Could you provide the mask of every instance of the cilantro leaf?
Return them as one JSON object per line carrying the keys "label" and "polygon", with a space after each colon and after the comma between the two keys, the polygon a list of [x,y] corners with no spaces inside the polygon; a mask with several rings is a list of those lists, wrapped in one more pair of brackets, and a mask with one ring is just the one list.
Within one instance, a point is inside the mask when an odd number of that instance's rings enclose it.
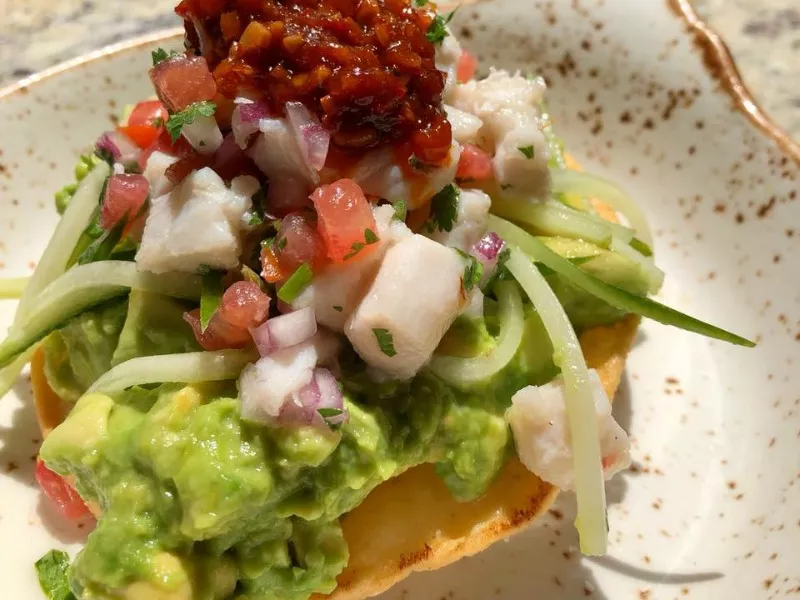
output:
{"label": "cilantro leaf", "polygon": [[263,219],[260,214],[256,211],[248,211],[245,215],[248,226],[254,227],[263,224]]}
{"label": "cilantro leaf", "polygon": [[35,567],[39,582],[41,588],[49,600],[76,600],[70,589],[67,572],[70,564],[69,556],[64,552],[59,550],[52,550],[47,553],[35,563]]}
{"label": "cilantro leaf", "polygon": [[518,147],[518,150],[528,159],[532,159],[535,154],[535,150],[532,144],[527,146]]}
{"label": "cilantro leaf", "polygon": [[427,39],[433,44],[440,44],[449,34],[447,31],[446,27],[450,22],[455,14],[457,9],[445,16],[437,15],[431,23],[426,34]]}
{"label": "cilantro leaf", "polygon": [[219,309],[224,291],[222,280],[225,272],[209,269],[209,272],[203,274],[201,285],[200,314],[200,319],[201,331],[205,332],[209,325],[211,320]]}
{"label": "cilantro leaf", "polygon": [[326,424],[330,428],[335,430],[341,427],[342,423],[341,419],[335,422],[331,422],[331,420],[344,414],[346,412],[342,409],[334,408],[320,408],[317,412],[324,420]]}
{"label": "cilantro leaf", "polygon": [[391,357],[395,356],[397,353],[394,347],[392,334],[388,329],[380,328],[372,329],[380,349],[386,356]]}
{"label": "cilantro leaf", "polygon": [[331,307],[338,312],[343,312],[343,307],[340,305],[335,305]]}
{"label": "cilantro leaf", "polygon": [[200,116],[206,117],[210,117],[214,115],[216,111],[216,104],[209,101],[203,101],[192,104],[183,110],[170,116],[167,122],[166,127],[174,144],[179,139],[182,130],[184,126],[191,124]]}
{"label": "cilantro leaf", "polygon": [[404,199],[400,199],[392,203],[394,210],[394,218],[404,223],[407,217],[408,209],[407,203]]}
{"label": "cilantro leaf", "polygon": [[432,214],[429,226],[431,231],[438,229],[442,231],[450,232],[457,219],[458,206],[460,191],[455,185],[450,184],[431,198],[431,210]]}
{"label": "cilantro leaf", "polygon": [[468,261],[462,277],[463,286],[466,291],[471,291],[480,281],[483,276],[484,269],[483,264],[478,261],[475,257],[457,248],[456,249],[457,252]]}
{"label": "cilantro leaf", "polygon": [[371,245],[379,242],[379,238],[375,232],[368,228],[365,231],[365,240],[367,245]]}
{"label": "cilantro leaf", "polygon": [[313,279],[313,273],[310,266],[306,263],[302,263],[277,292],[278,298],[289,305],[306,289]]}
{"label": "cilantro leaf", "polygon": [[428,0],[414,0],[414,2],[415,6],[419,8],[424,6],[427,4]]}
{"label": "cilantro leaf", "polygon": [[178,52],[174,51],[168,52],[162,48],[159,48],[151,52],[153,67],[168,59],[178,55]]}

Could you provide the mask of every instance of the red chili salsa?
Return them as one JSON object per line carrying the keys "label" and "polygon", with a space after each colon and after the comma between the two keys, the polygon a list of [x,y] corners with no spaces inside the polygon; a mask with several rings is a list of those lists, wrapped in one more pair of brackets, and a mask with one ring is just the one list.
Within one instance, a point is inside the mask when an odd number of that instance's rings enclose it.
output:
{"label": "red chili salsa", "polygon": [[441,103],[446,76],[435,67],[435,46],[425,36],[436,14],[432,10],[412,6],[413,0],[183,0],[175,10],[185,21],[188,49],[206,57],[222,96],[230,99],[243,94],[263,99],[280,115],[286,102],[299,101],[316,112],[323,124],[332,132],[332,142],[337,151],[358,152],[384,145],[394,145],[402,153],[426,165],[438,165],[447,159],[451,142],[451,128]]}

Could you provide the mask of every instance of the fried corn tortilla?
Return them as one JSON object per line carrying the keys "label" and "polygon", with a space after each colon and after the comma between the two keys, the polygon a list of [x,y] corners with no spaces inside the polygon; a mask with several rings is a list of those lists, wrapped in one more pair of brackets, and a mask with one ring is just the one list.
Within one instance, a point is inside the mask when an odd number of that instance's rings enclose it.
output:
{"label": "fried corn tortilla", "polygon": [[[316,595],[313,599],[358,600],[380,594],[413,572],[439,569],[463,557],[473,555],[521,530],[533,522],[552,505],[559,491],[526,469],[515,457],[504,468],[483,497],[471,502],[457,502],[429,464],[418,466],[380,485],[354,510],[342,518],[342,527],[350,552],[349,564],[338,578],[338,588],[328,596]],[[596,369],[609,398],[613,399],[620,382],[626,360],[638,327],[640,318],[630,315],[613,325],[593,328],[581,336],[581,345],[589,367]],[[31,362],[31,376],[38,421],[45,436],[66,417],[67,405],[50,387],[44,374],[44,353],[39,349]],[[614,211],[598,202],[593,202],[599,214],[609,220],[617,220]],[[569,168],[577,168],[577,164],[568,158]]]}

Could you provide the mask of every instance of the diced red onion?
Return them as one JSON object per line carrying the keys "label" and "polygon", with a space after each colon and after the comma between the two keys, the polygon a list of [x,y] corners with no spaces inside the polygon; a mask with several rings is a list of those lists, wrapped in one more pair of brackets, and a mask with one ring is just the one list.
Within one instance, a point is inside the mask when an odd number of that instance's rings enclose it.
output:
{"label": "diced red onion", "polygon": [[236,142],[242,150],[247,148],[253,135],[259,131],[259,120],[270,117],[270,112],[269,108],[265,103],[257,102],[244,98],[237,98],[231,121],[231,126]]}
{"label": "diced red onion", "polygon": [[195,29],[199,43],[199,48],[203,57],[207,60],[213,59],[213,41],[202,21],[192,16],[191,21]]}
{"label": "diced red onion", "polygon": [[473,250],[476,255],[481,257],[488,261],[492,261],[496,259],[498,255],[501,251],[504,245],[504,241],[495,232],[489,232],[476,243]]}
{"label": "diced red onion", "polygon": [[330,143],[330,134],[313,114],[301,102],[287,102],[286,111],[289,122],[306,163],[313,169],[318,172],[324,167],[326,160]]}
{"label": "diced red onion", "polygon": [[506,243],[495,232],[489,232],[472,247],[471,253],[483,265],[483,276],[481,284],[485,283],[496,269],[499,255]]}
{"label": "diced red onion", "polygon": [[226,181],[230,181],[239,176],[248,174],[259,175],[260,173],[250,158],[244,153],[235,140],[234,135],[229,133],[224,139],[217,151],[214,155],[211,167],[220,177]]}
{"label": "diced red onion", "polygon": [[310,339],[317,331],[317,325],[314,310],[308,307],[270,319],[266,322],[269,330],[270,342],[274,349],[280,349],[294,346]]}
{"label": "diced red onion", "polygon": [[[326,423],[332,425],[343,424],[349,420],[349,414],[344,408],[343,396],[337,381],[331,372],[323,368],[316,368],[312,381],[286,401],[281,409],[278,420],[280,424],[322,425]],[[322,408],[340,412],[323,417],[319,412]]]}
{"label": "diced red onion", "polygon": [[250,328],[249,330],[260,356],[268,356],[275,348],[272,342],[269,329],[269,322],[267,321],[255,328]]}
{"label": "diced red onion", "polygon": [[223,136],[214,116],[197,116],[192,123],[184,125],[181,132],[183,136],[192,146],[198,153],[206,155],[214,154],[219,148],[223,141]]}
{"label": "diced red onion", "polygon": [[123,218],[131,219],[137,216],[144,206],[149,196],[149,183],[143,175],[135,174],[115,174],[110,177],[106,186],[100,214],[100,226],[107,231],[112,228]]}
{"label": "diced red onion", "polygon": [[95,146],[97,150],[102,150],[108,152],[116,162],[126,165],[132,163],[138,163],[141,151],[136,144],[120,132],[114,131],[105,131],[97,141]]}

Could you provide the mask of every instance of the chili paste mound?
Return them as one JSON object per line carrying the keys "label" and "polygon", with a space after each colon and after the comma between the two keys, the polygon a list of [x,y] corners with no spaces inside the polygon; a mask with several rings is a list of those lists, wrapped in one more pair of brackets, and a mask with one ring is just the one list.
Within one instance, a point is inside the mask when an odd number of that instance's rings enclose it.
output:
{"label": "chili paste mound", "polygon": [[424,164],[436,165],[446,161],[451,143],[451,128],[441,104],[446,76],[435,66],[435,46],[426,35],[436,14],[431,10],[412,6],[413,0],[183,0],[176,10],[185,22],[188,49],[206,57],[221,94],[230,99],[243,95],[265,101],[279,115],[288,101],[299,101],[317,113],[322,123],[332,132],[332,144],[342,151],[359,151],[391,144]]}

